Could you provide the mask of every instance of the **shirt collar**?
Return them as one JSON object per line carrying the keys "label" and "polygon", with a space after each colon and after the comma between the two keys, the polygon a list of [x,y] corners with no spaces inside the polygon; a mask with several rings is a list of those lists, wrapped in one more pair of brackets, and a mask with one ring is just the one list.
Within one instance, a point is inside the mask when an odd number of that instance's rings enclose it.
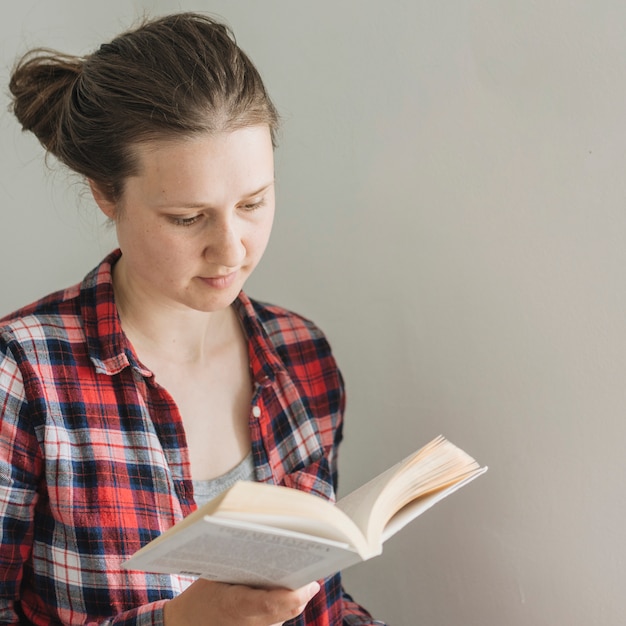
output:
{"label": "shirt collar", "polygon": [[253,380],[261,384],[274,381],[278,373],[285,370],[283,362],[273,341],[268,333],[267,326],[263,324],[263,314],[269,312],[266,306],[249,298],[244,292],[240,292],[238,297],[232,305],[239,318],[248,342],[251,372]]}
{"label": "shirt collar", "polygon": [[95,269],[86,276],[81,285],[81,311],[90,358],[99,372],[109,375],[115,375],[128,366],[132,366],[145,376],[152,376],[151,372],[141,365],[135,355],[122,329],[115,301],[112,280],[112,268],[121,256],[121,251],[118,249],[109,254]]}

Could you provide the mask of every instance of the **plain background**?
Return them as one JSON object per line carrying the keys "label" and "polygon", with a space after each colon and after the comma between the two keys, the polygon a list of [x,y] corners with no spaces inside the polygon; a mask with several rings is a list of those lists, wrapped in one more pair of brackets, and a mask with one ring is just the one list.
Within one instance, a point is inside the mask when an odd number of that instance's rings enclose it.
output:
{"label": "plain background", "polygon": [[[250,295],[287,306],[315,320],[328,334],[345,375],[349,396],[345,443],[341,456],[341,490],[343,494],[441,432],[491,467],[485,476],[423,516],[386,544],[383,556],[346,572],[346,586],[368,609],[394,626],[619,626],[626,615],[626,456],[625,243],[626,227],[626,4],[617,0],[452,0],[329,1],[257,0],[188,2],[23,0],[3,3],[0,36],[2,84],[16,55],[33,46],[44,45],[85,54],[135,21],[142,14],[156,15],[181,9],[205,10],[225,18],[260,69],[285,121],[278,151],[278,214],[270,250],[248,288]],[[0,314],[80,279],[115,244],[80,181],[58,168],[47,169],[37,141],[19,131],[4,93],[0,106]]]}

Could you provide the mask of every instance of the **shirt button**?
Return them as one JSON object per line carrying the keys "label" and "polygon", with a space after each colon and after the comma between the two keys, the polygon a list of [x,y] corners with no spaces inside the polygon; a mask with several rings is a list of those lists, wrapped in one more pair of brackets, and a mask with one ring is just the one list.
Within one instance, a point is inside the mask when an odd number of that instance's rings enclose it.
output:
{"label": "shirt button", "polygon": [[260,417],[261,413],[261,410],[259,406],[258,405],[254,405],[256,406],[253,406],[252,411],[253,416],[257,418]]}

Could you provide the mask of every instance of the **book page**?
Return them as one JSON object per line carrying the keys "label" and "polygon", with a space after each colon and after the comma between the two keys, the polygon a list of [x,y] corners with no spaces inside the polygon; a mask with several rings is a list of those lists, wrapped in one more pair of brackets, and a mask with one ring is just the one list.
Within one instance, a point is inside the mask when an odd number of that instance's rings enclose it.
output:
{"label": "book page", "polygon": [[467,478],[448,487],[419,498],[413,502],[406,505],[391,518],[385,527],[382,536],[383,543],[398,532],[418,516],[449,495],[467,484],[485,472],[489,468],[483,467],[471,474]]}
{"label": "book page", "polygon": [[124,568],[161,573],[173,573],[196,576],[216,581],[260,587],[284,587],[295,589],[314,580],[320,579],[361,561],[360,557],[345,544],[310,537],[297,533],[241,522],[206,517],[188,528],[186,532],[173,535],[169,541],[147,546],[125,563]]}
{"label": "book page", "polygon": [[[399,463],[339,500],[335,506],[340,509],[358,526],[365,537],[367,534],[371,515],[378,499],[391,480],[396,474],[402,463]],[[367,557],[380,553],[382,545],[368,545]]]}
{"label": "book page", "polygon": [[[399,511],[406,509],[402,517],[395,521],[406,519],[402,526],[454,490],[447,487],[460,483],[465,484],[466,479],[473,475],[480,469],[478,463],[466,453],[444,438],[439,436],[422,448],[385,472],[343,498],[337,503],[337,507],[350,516],[366,537],[370,549],[367,558],[382,551],[383,536],[390,536],[385,530],[386,525]],[[421,506],[416,502],[444,490],[445,494],[435,500],[431,498],[428,504]]]}

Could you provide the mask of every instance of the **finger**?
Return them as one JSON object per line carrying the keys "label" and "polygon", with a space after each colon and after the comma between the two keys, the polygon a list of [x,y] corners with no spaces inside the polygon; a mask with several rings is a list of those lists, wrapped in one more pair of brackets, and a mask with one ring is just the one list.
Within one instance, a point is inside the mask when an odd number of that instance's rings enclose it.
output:
{"label": "finger", "polygon": [[320,585],[316,581],[295,591],[295,598],[298,603],[297,605],[289,617],[294,618],[301,614],[305,609],[310,600],[320,591]]}
{"label": "finger", "polygon": [[315,581],[295,591],[302,600],[302,605],[304,606],[319,592],[321,587],[319,583]]}

